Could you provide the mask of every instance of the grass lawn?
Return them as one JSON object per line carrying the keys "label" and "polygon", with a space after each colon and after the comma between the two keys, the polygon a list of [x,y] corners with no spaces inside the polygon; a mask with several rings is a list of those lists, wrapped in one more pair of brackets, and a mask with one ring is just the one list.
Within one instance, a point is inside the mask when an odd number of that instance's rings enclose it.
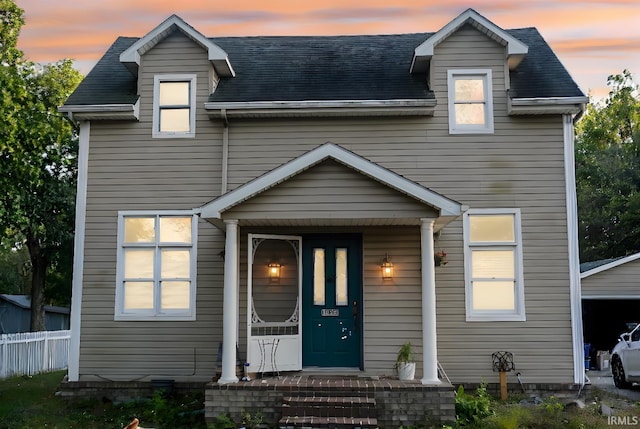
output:
{"label": "grass lawn", "polygon": [[[188,396],[164,396],[158,392],[152,397],[119,404],[94,400],[70,402],[54,395],[65,374],[64,370],[32,377],[17,377],[0,381],[0,429],[39,429],[43,428],[66,429],[122,429],[135,417],[139,418],[142,427],[159,429],[172,428],[207,429],[203,409],[204,392]],[[593,388],[584,399],[586,408],[571,407],[567,408],[555,398],[547,398],[537,406],[523,406],[518,403],[521,398],[512,397],[508,402],[498,401],[479,389],[475,392],[458,392],[455,409],[460,419],[448,428],[457,429],[551,429],[559,428],[592,429],[618,427],[640,427],[640,408],[637,403]],[[620,418],[612,422],[601,413],[602,403],[611,407]],[[240,427],[227,419],[211,425],[210,429],[226,429]],[[406,429],[435,428],[429,424],[407,427]],[[246,428],[250,429],[256,425],[248,424]]]}
{"label": "grass lawn", "polygon": [[203,411],[203,394],[191,397],[165,398],[158,394],[152,398],[119,404],[97,401],[78,401],[72,403],[54,395],[65,374],[65,370],[28,377],[17,377],[0,381],[0,429],[39,429],[43,428],[64,429],[80,428],[85,429],[122,429],[135,417],[139,417],[141,426],[149,428],[206,428]]}

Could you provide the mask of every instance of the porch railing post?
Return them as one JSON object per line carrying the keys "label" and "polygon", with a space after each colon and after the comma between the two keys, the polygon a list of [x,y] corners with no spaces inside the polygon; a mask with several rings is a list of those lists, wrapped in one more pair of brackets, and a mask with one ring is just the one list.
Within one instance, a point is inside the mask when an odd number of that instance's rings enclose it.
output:
{"label": "porch railing post", "polygon": [[224,283],[223,306],[223,335],[222,368],[221,376],[217,383],[224,384],[239,382],[236,374],[236,354],[238,327],[237,323],[238,307],[238,229],[237,220],[225,220],[226,232],[224,262]]}
{"label": "porch railing post", "polygon": [[421,382],[424,384],[440,384],[441,382],[438,377],[437,366],[437,346],[436,323],[436,306],[435,273],[434,246],[433,236],[435,219],[421,219],[421,249],[422,281],[422,318],[423,362],[424,373]]}

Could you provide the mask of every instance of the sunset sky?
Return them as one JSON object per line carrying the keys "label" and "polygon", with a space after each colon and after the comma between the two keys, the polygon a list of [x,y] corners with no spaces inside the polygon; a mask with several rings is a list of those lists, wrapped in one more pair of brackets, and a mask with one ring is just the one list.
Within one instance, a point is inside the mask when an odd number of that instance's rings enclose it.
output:
{"label": "sunset sky", "polygon": [[606,77],[626,69],[634,74],[636,82],[640,81],[640,0],[531,0],[527,1],[499,0],[384,0],[333,0],[297,1],[281,0],[260,1],[238,0],[230,2],[206,0],[55,0],[17,0],[18,6],[25,10],[26,23],[19,38],[19,46],[31,61],[48,62],[71,57],[82,73],[86,74],[118,35],[142,37],[174,12],[206,36],[382,34],[436,31],[470,6],[503,29],[536,27],[551,46],[584,92],[597,98],[607,94]]}

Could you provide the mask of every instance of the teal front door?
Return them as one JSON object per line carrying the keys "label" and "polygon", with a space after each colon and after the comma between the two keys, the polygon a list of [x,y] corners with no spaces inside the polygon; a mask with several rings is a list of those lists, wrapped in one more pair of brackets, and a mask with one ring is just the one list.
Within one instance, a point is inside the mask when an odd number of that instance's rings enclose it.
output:
{"label": "teal front door", "polygon": [[303,237],[303,282],[302,289],[303,329],[302,333],[303,351],[303,367],[322,367],[361,368],[362,333],[361,318],[362,274],[362,252],[361,237],[352,235],[332,235],[326,236]]}

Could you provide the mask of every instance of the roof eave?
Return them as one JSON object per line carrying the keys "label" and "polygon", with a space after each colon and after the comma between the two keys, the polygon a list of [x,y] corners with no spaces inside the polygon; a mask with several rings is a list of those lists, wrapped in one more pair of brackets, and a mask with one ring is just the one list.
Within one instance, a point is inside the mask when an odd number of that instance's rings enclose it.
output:
{"label": "roof eave", "polygon": [[579,96],[575,97],[552,97],[530,98],[508,98],[508,115],[531,115],[554,114],[578,114],[584,111],[585,107],[589,100],[587,96]]}
{"label": "roof eave", "polygon": [[580,273],[580,278],[583,279],[590,276],[616,267],[640,259],[640,252],[625,257],[623,258],[617,259],[609,263],[599,266],[587,271]]}
{"label": "roof eave", "polygon": [[66,114],[73,120],[139,120],[139,100],[134,104],[114,104],[92,105],[64,105],[59,107],[58,111]]}
{"label": "roof eave", "polygon": [[293,117],[319,117],[358,116],[362,117],[371,116],[433,116],[436,104],[436,99],[407,99],[403,100],[339,100],[317,101],[269,101],[247,102],[205,102],[205,109],[211,118],[230,117],[242,118]]}

